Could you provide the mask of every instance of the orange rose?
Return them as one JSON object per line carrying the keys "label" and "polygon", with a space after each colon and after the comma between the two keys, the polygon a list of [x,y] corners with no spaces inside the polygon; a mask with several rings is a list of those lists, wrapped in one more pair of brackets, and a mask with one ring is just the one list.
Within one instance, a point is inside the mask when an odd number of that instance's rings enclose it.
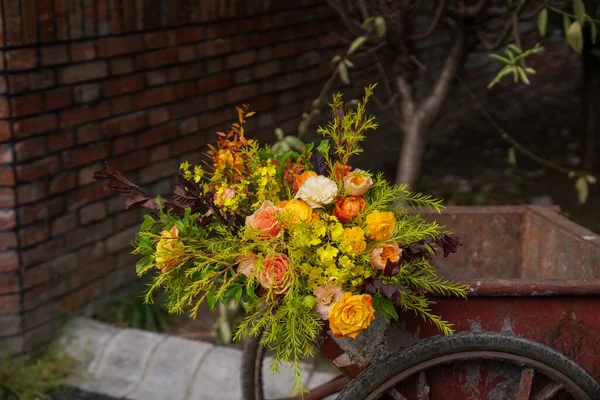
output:
{"label": "orange rose", "polygon": [[397,243],[393,243],[389,243],[372,249],[370,253],[371,259],[371,263],[373,267],[381,271],[385,270],[386,265],[388,261],[393,262],[399,262],[402,251],[399,247]]}
{"label": "orange rose", "polygon": [[173,269],[181,262],[185,252],[184,246],[179,237],[178,227],[174,226],[169,230],[163,230],[161,233],[161,238],[157,244],[155,257],[156,265],[161,271],[163,273]]}
{"label": "orange rose", "polygon": [[310,177],[317,176],[317,173],[313,171],[306,171],[301,174],[297,175],[294,175],[293,189],[294,193],[297,193],[299,189],[306,180]]}
{"label": "orange rose", "polygon": [[245,225],[258,229],[261,237],[277,236],[280,232],[281,228],[279,224],[278,217],[280,210],[269,201],[265,200],[259,209],[258,209],[251,215],[246,218]]}
{"label": "orange rose", "polygon": [[374,314],[376,312],[372,306],[372,297],[366,294],[360,295],[355,295],[350,292],[346,292],[339,301],[332,306],[329,312],[328,321],[333,334],[337,337],[344,337],[348,336],[354,338],[361,332],[367,330],[371,323],[375,318]]}
{"label": "orange rose", "polygon": [[342,199],[336,201],[334,210],[333,214],[342,222],[348,222],[352,220],[360,213],[365,210],[366,206],[366,202],[362,197],[354,196],[349,196]]}
{"label": "orange rose", "polygon": [[260,284],[266,289],[272,289],[275,294],[282,294],[287,292],[292,281],[292,277],[288,272],[290,267],[288,258],[283,253],[266,257],[263,261],[263,269],[258,276]]}

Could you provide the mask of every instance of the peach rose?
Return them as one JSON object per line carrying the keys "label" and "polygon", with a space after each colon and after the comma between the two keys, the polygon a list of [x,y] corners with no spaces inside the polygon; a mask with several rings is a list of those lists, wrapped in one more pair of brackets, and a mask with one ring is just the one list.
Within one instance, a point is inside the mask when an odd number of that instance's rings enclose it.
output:
{"label": "peach rose", "polygon": [[254,268],[257,262],[257,256],[253,254],[251,254],[244,256],[240,256],[235,259],[238,264],[238,269],[237,267],[238,272],[248,277],[249,277],[253,274]]}
{"label": "peach rose", "polygon": [[263,261],[263,268],[258,277],[260,284],[266,289],[272,289],[275,294],[282,294],[287,292],[292,281],[292,276],[288,273],[287,273],[290,267],[288,258],[283,254],[277,254],[266,257]]}
{"label": "peach rose", "polygon": [[344,222],[348,222],[352,220],[361,212],[365,210],[366,206],[366,202],[362,197],[354,196],[348,196],[344,198],[336,201],[335,206],[333,213],[340,221]]}
{"label": "peach rose", "polygon": [[344,177],[344,186],[347,192],[351,195],[356,196],[360,196],[366,193],[373,184],[372,179],[368,173],[359,169],[356,169]]}
{"label": "peach rose", "polygon": [[259,236],[264,237],[277,236],[281,230],[278,219],[280,209],[276,207],[269,201],[265,199],[260,208],[255,211],[252,215],[246,217],[245,225],[251,227],[258,229],[260,232]]}
{"label": "peach rose", "polygon": [[317,176],[317,173],[313,171],[306,171],[301,174],[295,175],[294,176],[293,189],[294,193],[297,193],[299,189],[303,184],[309,177]]}
{"label": "peach rose", "polygon": [[314,310],[317,315],[323,320],[327,320],[331,308],[333,304],[337,302],[342,297],[344,293],[343,289],[331,283],[328,283],[324,286],[319,286],[314,290],[314,294],[316,298],[316,306]]}
{"label": "peach rose", "polygon": [[180,263],[185,251],[183,244],[179,237],[178,227],[174,226],[169,230],[163,230],[161,233],[161,238],[157,244],[155,257],[156,265],[161,271],[163,273],[173,269]]}
{"label": "peach rose", "polygon": [[386,265],[388,261],[393,262],[399,262],[402,251],[399,247],[397,243],[389,243],[372,249],[370,253],[372,267],[382,271],[385,270]]}
{"label": "peach rose", "polygon": [[355,338],[361,332],[367,330],[371,323],[375,318],[374,314],[376,312],[372,306],[372,297],[366,294],[360,295],[355,295],[350,292],[346,292],[339,301],[332,306],[328,317],[329,325],[335,337],[348,337]]}

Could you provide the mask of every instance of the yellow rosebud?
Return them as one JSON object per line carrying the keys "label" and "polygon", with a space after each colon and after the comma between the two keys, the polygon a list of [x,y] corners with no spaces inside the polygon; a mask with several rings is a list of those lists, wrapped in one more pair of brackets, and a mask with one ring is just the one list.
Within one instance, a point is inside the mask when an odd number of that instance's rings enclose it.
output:
{"label": "yellow rosebud", "polygon": [[[313,209],[308,204],[301,200],[293,199],[285,203],[283,207],[283,214],[285,221],[293,224],[297,224],[301,221],[310,222],[313,214]],[[281,202],[280,205],[281,208]]]}
{"label": "yellow rosebud", "polygon": [[372,305],[372,297],[366,294],[356,295],[350,292],[346,292],[339,301],[331,307],[328,318],[330,327],[335,337],[348,337],[355,338],[361,332],[367,330],[372,321],[376,318],[374,315],[375,311]]}
{"label": "yellow rosebud", "polygon": [[389,239],[394,233],[396,229],[396,218],[392,212],[382,212],[375,210],[368,214],[365,220],[365,223],[367,236],[378,241]]}

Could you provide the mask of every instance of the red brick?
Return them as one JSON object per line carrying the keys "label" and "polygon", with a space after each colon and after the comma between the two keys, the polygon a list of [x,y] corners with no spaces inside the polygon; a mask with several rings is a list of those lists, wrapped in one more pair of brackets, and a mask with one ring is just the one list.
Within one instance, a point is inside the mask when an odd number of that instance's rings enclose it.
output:
{"label": "red brick", "polygon": [[4,97],[0,98],[0,118],[8,118],[10,115],[9,104],[8,100]]}
{"label": "red brick", "polygon": [[13,209],[0,209],[0,230],[7,230],[13,228],[16,224],[16,217],[15,210]]}
{"label": "red brick", "polygon": [[106,205],[102,202],[98,202],[81,208],[79,211],[80,224],[86,224],[90,222],[95,221],[101,220],[105,218],[107,214],[106,209]]}
{"label": "red brick", "polygon": [[28,289],[46,282],[50,280],[50,268],[46,265],[41,265],[30,269],[26,269],[23,274],[23,288]]}
{"label": "red brick", "polygon": [[60,114],[61,127],[66,127],[89,122],[108,117],[110,113],[109,107],[107,103],[100,103],[102,104],[89,105],[81,107],[78,107],[62,111]]}
{"label": "red brick", "polygon": [[114,59],[110,60],[110,67],[111,75],[118,75],[130,73],[134,70],[134,65],[133,58],[129,57],[124,57],[122,58]]}
{"label": "red brick", "polygon": [[138,69],[152,69],[171,64],[177,63],[177,51],[172,48],[166,48],[168,49],[163,49],[141,54],[137,56],[136,55],[135,64]]}
{"label": "red brick", "polygon": [[14,172],[12,167],[10,166],[0,166],[0,186],[10,186],[14,185],[15,181]]}
{"label": "red brick", "polygon": [[195,47],[191,45],[186,45],[188,46],[182,46],[177,49],[178,59],[179,62],[186,62],[191,61],[197,58],[197,54],[196,49]]}
{"label": "red brick", "polygon": [[41,70],[37,70],[32,72],[12,75],[8,76],[9,87],[11,88],[11,93],[14,95],[22,93],[26,91],[34,91],[51,87],[55,84],[54,70],[50,69],[45,69]]}
{"label": "red brick", "polygon": [[36,94],[26,95],[17,97],[13,97],[11,100],[12,116],[17,118],[41,112],[42,108],[42,98],[41,94],[37,93]]}
{"label": "red brick", "polygon": [[142,133],[138,136],[138,145],[145,147],[164,142],[172,139],[176,137],[177,133],[177,127],[174,125],[164,125],[162,126],[154,127]]}
{"label": "red brick", "polygon": [[146,108],[155,106],[161,104],[170,102],[174,100],[174,90],[173,86],[165,86],[167,87],[162,87],[148,90],[136,96],[135,105],[137,109]]}
{"label": "red brick", "polygon": [[131,35],[131,36],[102,39],[98,42],[98,53],[99,57],[106,58],[114,57],[119,55],[135,53],[144,50],[144,45],[141,35]]}
{"label": "red brick", "polygon": [[254,74],[255,78],[259,79],[263,79],[271,76],[276,74],[280,72],[282,67],[280,61],[275,60],[258,65],[254,67]]}
{"label": "red brick", "polygon": [[132,150],[136,148],[135,140],[135,136],[125,136],[127,137],[122,137],[114,140],[112,148],[112,154],[116,156],[127,152]]}
{"label": "red brick", "polygon": [[17,295],[6,295],[0,296],[0,314],[16,314],[20,312],[21,308],[20,302],[21,294]]}
{"label": "red brick", "polygon": [[70,84],[100,79],[106,77],[108,73],[107,63],[104,61],[93,61],[89,62],[81,63],[61,68],[59,72],[59,82],[62,84]]}
{"label": "red brick", "polygon": [[150,86],[156,86],[161,85],[167,82],[167,74],[165,70],[163,69],[159,69],[161,70],[156,70],[150,71],[146,73],[146,81],[149,87]]}
{"label": "red brick", "polygon": [[17,178],[21,181],[32,181],[52,174],[58,171],[60,167],[60,162],[58,156],[49,156],[39,160],[25,164],[17,165]]}
{"label": "red brick", "polygon": [[100,260],[106,255],[104,243],[99,242],[83,248],[76,253],[79,258],[79,263],[82,265],[87,265]]}
{"label": "red brick", "polygon": [[77,186],[77,176],[75,172],[70,171],[68,172],[63,172],[57,175],[53,176],[49,183],[48,190],[48,194],[50,195],[67,191],[72,189]]}
{"label": "red brick", "polygon": [[[19,266],[19,260],[17,251],[13,250],[12,251],[0,252],[0,273],[6,272],[10,272],[18,270]],[[4,300],[0,297],[0,303]],[[0,307],[1,309],[1,304]]]}
{"label": "red brick", "polygon": [[72,131],[67,129],[59,132],[48,135],[48,147],[50,151],[58,151],[66,149],[73,146],[74,142],[74,136]]}
{"label": "red brick", "polygon": [[55,114],[46,114],[21,120],[13,124],[13,130],[16,138],[24,138],[51,131],[56,130],[57,126],[57,119]]}
{"label": "red brick", "polygon": [[149,125],[154,126],[152,125],[157,125],[167,121],[169,118],[169,112],[167,108],[163,107],[157,107],[159,108],[154,108],[148,111],[148,113]]}
{"label": "red brick", "polygon": [[275,56],[279,58],[286,57],[294,56],[299,54],[303,52],[309,48],[309,44],[305,41],[306,42],[292,41],[294,42],[289,42],[281,44],[275,45]]}
{"label": "red brick", "polygon": [[45,240],[49,237],[49,229],[48,225],[44,220],[44,222],[23,228],[19,229],[19,235],[20,241],[19,243],[21,247],[29,247]]}
{"label": "red brick", "polygon": [[149,153],[147,149],[142,149],[127,154],[118,158],[115,163],[115,166],[119,169],[123,171],[128,171],[138,169],[143,166],[147,165],[149,161]]}
{"label": "red brick", "polygon": [[229,89],[226,94],[226,100],[228,104],[236,104],[242,101],[247,101],[258,93],[258,88],[256,84],[249,84],[247,85],[239,86]]}
{"label": "red brick", "polygon": [[170,154],[169,147],[168,145],[163,145],[154,148],[150,150],[150,161],[153,162],[161,161],[168,158]]}
{"label": "red brick", "polygon": [[222,74],[218,75],[212,77],[203,79],[198,81],[198,93],[208,93],[220,90],[228,87],[232,84],[232,79],[231,74],[227,73]]}
{"label": "red brick", "polygon": [[111,99],[111,108],[113,116],[119,115],[126,114],[130,112],[134,109],[134,100],[133,95],[126,95]]}
{"label": "red brick", "polygon": [[41,244],[25,250],[21,250],[21,262],[23,267],[31,266],[50,259],[64,253],[65,250],[63,240],[56,238],[51,238],[51,239]]}
{"label": "red brick", "polygon": [[92,183],[97,182],[93,177],[94,173],[102,169],[102,163],[93,164],[86,167],[82,168],[78,171],[78,186],[85,186]]}
{"label": "red brick", "polygon": [[137,74],[135,75],[131,75],[123,78],[111,80],[103,83],[103,92],[106,97],[114,96],[130,92],[138,91],[144,88],[144,78],[143,74]]}
{"label": "red brick", "polygon": [[[3,251],[11,249],[16,247],[17,245],[17,237],[15,233],[16,232],[0,232],[0,251]],[[1,284],[1,279],[0,281],[0,286]],[[1,294],[1,289],[0,292]]]}
{"label": "red brick", "polygon": [[108,142],[104,142],[102,143],[94,144],[68,151],[63,153],[63,166],[66,168],[71,168],[87,164],[107,158],[109,155],[110,147]]}
{"label": "red brick", "polygon": [[139,178],[139,182],[142,184],[147,184],[145,183],[156,181],[162,178],[172,176],[173,171],[177,170],[178,166],[178,160],[172,159],[157,163],[151,164],[140,171]]}
{"label": "red brick", "polygon": [[11,188],[0,188],[0,207],[13,207],[16,205],[15,198],[15,193],[13,189]]}
{"label": "red brick", "polygon": [[10,71],[14,71],[32,69],[36,67],[38,60],[37,55],[35,49],[27,49],[11,50],[6,52],[6,69]]}
{"label": "red brick", "polygon": [[181,121],[179,126],[180,132],[183,135],[195,132],[199,131],[198,130],[198,118],[194,116],[192,117],[191,117]]}
{"label": "red brick", "polygon": [[11,137],[10,126],[9,122],[5,121],[0,121],[0,143],[8,141]]}
{"label": "red brick", "polygon": [[100,83],[89,83],[76,86],[73,89],[73,96],[75,103],[82,104],[92,103],[96,101],[100,98],[101,92]]}
{"label": "red brick", "polygon": [[166,33],[162,32],[158,32],[156,33],[149,33],[144,35],[144,39],[146,46],[146,48],[151,49],[155,49],[165,47],[168,45],[168,39]]}
{"label": "red brick", "polygon": [[183,99],[191,97],[194,97],[197,93],[197,86],[194,84],[189,83],[191,82],[182,82],[176,85],[176,97],[179,99]]}
{"label": "red brick", "polygon": [[138,227],[140,222],[139,209],[130,209],[130,210],[119,212],[116,217],[116,230],[120,231],[130,227],[134,226]]}
{"label": "red brick", "polygon": [[180,28],[174,32],[174,37],[176,44],[184,44],[196,42],[202,40],[203,36],[202,26],[197,25],[188,27]]}
{"label": "red brick", "polygon": [[231,39],[227,38],[218,38],[211,40],[202,42],[197,45],[197,52],[201,58],[207,58],[228,53],[232,50],[232,43]]}
{"label": "red brick", "polygon": [[136,112],[138,113],[128,114],[124,116],[111,119],[104,122],[103,125],[104,133],[108,136],[116,136],[134,132],[143,128],[147,125],[147,116],[145,112]]}
{"label": "red brick", "polygon": [[43,181],[39,181],[26,184],[20,184],[16,189],[17,200],[20,205],[37,201],[45,197],[47,193],[48,189],[48,184]]}
{"label": "red brick", "polygon": [[72,249],[80,247],[83,245],[96,242],[112,234],[113,232],[112,219],[106,219],[96,223],[82,227],[70,232],[66,236],[66,243],[67,249]]}
{"label": "red brick", "polygon": [[51,46],[45,46],[40,49],[41,55],[41,60],[42,66],[49,66],[66,63],[69,61],[69,57],[68,50],[66,45],[55,45]]}
{"label": "red brick", "polygon": [[191,149],[197,149],[201,147],[206,144],[205,138],[200,135],[190,135],[185,137],[179,138],[171,143],[171,156],[178,156],[185,153],[189,153]]}
{"label": "red brick", "polygon": [[254,63],[257,59],[257,53],[255,50],[252,50],[241,53],[233,54],[228,56],[226,60],[227,68],[229,69],[233,69],[237,68]]}
{"label": "red brick", "polygon": [[24,292],[23,303],[24,310],[30,310],[42,304],[47,303],[49,299],[59,297],[66,293],[68,288],[68,281],[61,279],[55,279],[47,282],[43,285],[38,286]]}
{"label": "red brick", "polygon": [[52,226],[51,233],[52,231],[52,236],[56,236],[61,235],[74,229],[77,227],[77,223],[76,214],[71,213],[59,217],[53,221]]}
{"label": "red brick", "polygon": [[12,146],[8,144],[3,144],[5,145],[0,145],[0,164],[7,164],[11,163],[14,159],[14,153],[13,146]]}
{"label": "red brick", "polygon": [[6,93],[8,90],[7,81],[5,76],[1,76],[0,74],[0,93]]}
{"label": "red brick", "polygon": [[214,59],[208,60],[207,64],[206,65],[207,73],[209,74],[213,74],[221,72],[225,70],[225,63],[223,59],[217,58],[219,59]]}
{"label": "red brick", "polygon": [[85,61],[92,60],[96,58],[96,45],[95,41],[88,41],[86,42],[75,42],[70,44],[70,48],[71,60],[74,62]]}
{"label": "red brick", "polygon": [[100,129],[100,123],[91,123],[77,128],[77,144],[83,144],[93,142],[98,140],[102,138],[102,133]]}
{"label": "red brick", "polygon": [[68,107],[72,104],[72,98],[70,88],[64,87],[44,92],[44,100],[45,108],[48,111]]}
{"label": "red brick", "polygon": [[48,218],[53,217],[62,213],[65,212],[65,207],[63,199],[59,197],[47,199],[40,202],[28,205],[21,205],[18,209],[18,214],[19,224],[23,226],[39,220],[44,220],[44,223],[47,223]]}

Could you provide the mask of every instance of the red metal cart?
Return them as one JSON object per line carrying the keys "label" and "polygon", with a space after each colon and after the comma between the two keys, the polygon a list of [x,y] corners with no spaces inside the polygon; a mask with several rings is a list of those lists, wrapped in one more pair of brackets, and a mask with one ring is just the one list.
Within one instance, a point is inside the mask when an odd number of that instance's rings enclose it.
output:
{"label": "red metal cart", "polygon": [[[334,339],[326,330],[318,337],[317,345],[323,353],[344,375],[313,390],[303,398],[307,400],[321,399],[340,391],[338,399],[349,400],[375,399],[416,400],[544,400],[553,399],[600,400],[600,335],[600,236],[577,225],[558,214],[556,209],[528,206],[512,207],[450,207],[442,215],[426,214],[460,235],[465,245],[454,257],[436,260],[441,274],[468,284],[471,289],[468,299],[440,298],[432,310],[454,324],[457,334],[441,338],[434,327],[412,314],[401,313],[399,322],[391,325],[377,319],[367,332],[354,339]],[[245,350],[243,383],[245,400],[263,400],[261,369],[264,351],[258,339],[248,340]]]}

